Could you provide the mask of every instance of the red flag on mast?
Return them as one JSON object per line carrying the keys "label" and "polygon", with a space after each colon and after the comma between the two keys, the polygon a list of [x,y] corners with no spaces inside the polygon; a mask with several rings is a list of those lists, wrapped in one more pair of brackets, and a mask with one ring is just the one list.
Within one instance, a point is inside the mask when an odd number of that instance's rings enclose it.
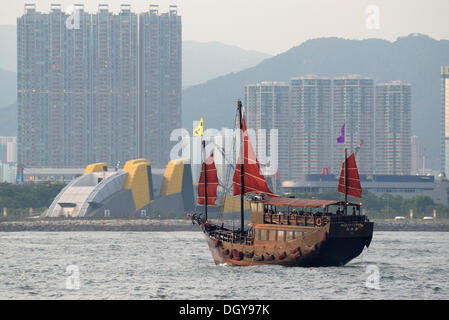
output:
{"label": "red flag on mast", "polygon": [[217,174],[217,170],[213,158],[213,154],[211,154],[202,165],[200,177],[198,185],[198,193],[197,202],[200,206],[205,204],[205,171],[207,175],[207,206],[216,206],[215,202],[217,199],[217,188],[219,183]]}
{"label": "red flag on mast", "polygon": [[[354,153],[352,153],[347,160],[348,167],[347,174],[348,181],[347,182],[347,192],[346,190],[347,195],[352,196],[358,198],[362,198],[362,190],[359,176]],[[345,161],[343,162],[338,187],[338,192],[345,194]]]}
{"label": "red flag on mast", "polygon": [[[256,157],[249,139],[246,127],[245,119],[243,116],[242,121],[242,128],[244,151],[244,193],[263,193],[275,196],[268,187],[265,178],[261,173],[259,163]],[[241,155],[239,155],[238,161],[236,167],[233,178],[233,195],[241,195],[241,185],[240,170],[242,162],[241,159]]]}

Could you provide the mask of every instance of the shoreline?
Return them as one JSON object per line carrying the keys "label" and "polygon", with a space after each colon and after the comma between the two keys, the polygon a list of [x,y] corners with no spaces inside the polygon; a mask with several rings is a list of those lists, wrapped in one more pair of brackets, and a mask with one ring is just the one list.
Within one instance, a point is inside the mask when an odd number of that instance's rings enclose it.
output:
{"label": "shoreline", "polygon": [[[137,219],[133,220],[127,219],[63,219],[54,220],[48,219],[29,219],[25,220],[20,220],[0,221],[0,232],[14,232],[31,231],[54,232],[73,232],[96,231],[122,231],[145,232],[160,232],[201,231],[197,225],[193,225],[191,221],[186,219],[166,219],[162,220],[142,219]],[[392,221],[374,221],[374,231],[413,231],[417,232],[421,231],[434,232],[449,232],[449,221],[440,221],[436,220],[431,222],[413,221],[398,222]],[[225,225],[232,226],[232,221],[225,221]]]}
{"label": "shoreline", "polygon": [[198,225],[193,225],[190,220],[173,219],[161,220],[139,219],[132,220],[128,219],[98,219],[93,220],[89,219],[60,219],[56,220],[44,219],[36,219],[33,221],[28,220],[6,221],[0,222],[0,232],[40,231],[47,232],[73,232],[96,231],[124,231],[147,232],[161,232],[184,231],[199,231]]}

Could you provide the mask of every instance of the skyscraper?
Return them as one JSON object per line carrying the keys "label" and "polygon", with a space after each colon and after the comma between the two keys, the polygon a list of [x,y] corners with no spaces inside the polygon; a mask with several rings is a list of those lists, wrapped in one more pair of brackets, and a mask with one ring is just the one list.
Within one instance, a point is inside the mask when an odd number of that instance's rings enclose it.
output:
{"label": "skyscraper", "polygon": [[50,13],[44,14],[36,11],[35,5],[25,4],[25,14],[17,19],[18,61],[18,161],[29,166],[81,166],[89,161],[89,150],[91,99],[91,15],[85,12],[82,5],[76,5],[77,25],[74,29],[67,28],[66,22],[69,16],[61,11],[61,5],[52,4]]}
{"label": "skyscraper", "polygon": [[[72,166],[81,167],[91,159],[90,151],[91,122],[92,103],[91,99],[92,95],[91,84],[92,75],[94,71],[92,67],[91,22],[91,14],[84,11],[83,5],[76,5],[73,13],[78,21],[75,21],[75,25],[71,28],[67,27],[67,22],[68,16],[64,14],[60,17],[64,20],[59,23],[60,12],[52,12],[47,16],[51,18],[54,14],[58,16],[58,23],[54,28],[62,27],[61,34],[63,35],[62,44],[65,48],[63,57],[64,61],[62,70],[65,70],[61,76],[64,80],[64,101],[63,112],[65,117],[61,124],[57,124],[58,120],[54,119],[49,119],[48,126],[64,127],[64,144],[60,146],[60,139],[57,139],[54,144],[50,142],[47,148],[59,148],[64,149],[64,164],[59,163],[56,156],[52,161],[48,161],[48,166]],[[57,94],[61,91],[59,86],[54,87],[50,86],[49,90],[53,91]],[[51,58],[47,61],[52,62]]]}
{"label": "skyscraper", "polygon": [[440,126],[441,134],[441,153],[440,155],[441,171],[447,175],[449,174],[449,66],[442,66],[441,69],[441,122]]}
{"label": "skyscraper", "polygon": [[332,123],[332,83],[331,79],[312,76],[291,79],[290,90],[291,128],[290,142],[291,156],[291,170],[290,179],[297,180],[301,174],[314,174],[321,173],[324,168],[329,168],[332,163],[331,143]]}
{"label": "skyscraper", "polygon": [[[338,173],[344,158],[344,146],[348,148],[349,152],[354,152],[361,146],[357,156],[360,161],[359,167],[363,173],[374,173],[374,83],[372,79],[355,76],[333,79],[314,76],[308,76],[297,78],[292,78],[289,84],[274,82],[262,82],[258,84],[244,86],[247,110],[248,127],[256,130],[265,129],[278,128],[278,166],[281,180],[299,180],[303,174],[318,174],[324,172]],[[262,149],[269,155],[269,148],[267,148],[268,137],[257,141],[256,150]],[[340,129],[344,123],[346,127],[345,144],[337,144],[336,139],[340,134]]]}
{"label": "skyscraper", "polygon": [[[48,45],[49,49],[48,70],[48,120],[44,122],[48,130],[48,137],[46,145],[47,157],[46,162],[50,163],[55,166],[64,166],[65,162],[65,149],[70,145],[65,142],[66,133],[65,121],[65,100],[70,96],[71,92],[65,91],[66,87],[64,73],[64,67],[66,63],[64,51],[68,48],[64,45],[65,35],[65,30],[64,26],[67,15],[61,11],[61,6],[57,4],[51,4],[51,12],[48,16],[49,30],[49,38]],[[45,42],[41,43],[46,46]]]}
{"label": "skyscraper", "polygon": [[138,19],[136,14],[132,12],[129,5],[121,5],[119,15],[114,15],[109,10],[108,5],[99,5],[99,9],[97,14],[92,15],[92,105],[92,158],[93,162],[105,161],[115,165],[119,161],[123,163],[128,160],[137,157],[138,153],[138,39],[137,29]]}
{"label": "skyscraper", "polygon": [[[277,165],[281,177],[287,178],[289,175],[289,167],[290,151],[288,147],[289,139],[289,109],[289,86],[281,82],[260,82],[262,83],[246,85],[245,88],[246,121],[248,129],[253,129],[256,134],[256,141],[252,142],[257,157],[261,164],[263,170],[264,165],[269,166],[275,170],[274,166]],[[273,142],[277,143],[277,164],[269,163],[274,151],[271,144],[270,133],[272,129],[277,130],[278,136],[278,140]],[[261,135],[264,131],[258,131],[261,129],[265,130],[265,134]]]}
{"label": "skyscraper", "polygon": [[170,6],[169,13],[159,13],[159,7],[151,4],[149,12],[140,14],[139,29],[139,55],[140,113],[139,130],[140,134],[139,145],[139,155],[148,159],[152,163],[157,166],[165,165],[169,158],[170,149],[173,144],[170,140],[170,135],[173,130],[181,127],[181,114],[182,66],[181,62],[182,46],[181,18],[178,14],[176,6]]}
{"label": "skyscraper", "polygon": [[376,149],[376,174],[408,175],[411,171],[411,87],[412,85],[398,81],[376,85],[376,133],[375,137]]}
{"label": "skyscraper", "polygon": [[138,49],[138,18],[136,14],[131,12],[130,5],[121,5],[121,10],[119,14],[114,16],[113,31],[114,52],[113,85],[114,99],[112,116],[113,122],[111,133],[113,137],[113,144],[112,161],[123,163],[138,156]]}
{"label": "skyscraper", "polygon": [[47,137],[46,133],[48,108],[47,47],[49,33],[48,26],[48,20],[45,15],[37,12],[34,4],[25,4],[25,14],[21,17],[17,19],[17,46],[18,72],[17,76],[18,98],[18,161],[26,164],[30,166],[42,166],[47,164]]}
{"label": "skyscraper", "polygon": [[418,174],[423,171],[420,171],[421,165],[421,154],[422,154],[420,146],[419,139],[417,136],[412,136],[411,139],[411,174]]}
{"label": "skyscraper", "polygon": [[16,162],[16,157],[17,141],[16,137],[8,136],[0,136],[0,163],[12,163]]}
{"label": "skyscraper", "polygon": [[175,6],[170,6],[170,12],[161,14],[152,5],[149,12],[140,15],[140,39],[139,35],[139,18],[128,5],[121,5],[119,14],[113,14],[105,4],[100,4],[97,13],[91,14],[84,11],[83,5],[76,5],[70,14],[63,12],[60,4],[52,4],[50,13],[39,13],[34,4],[25,4],[25,14],[17,19],[18,65],[18,161],[26,166],[80,167],[89,162],[105,161],[113,165],[119,161],[123,163],[140,155],[149,159],[157,166],[167,163],[170,150],[169,135],[173,129],[180,127],[181,119],[181,19]]}
{"label": "skyscraper", "polygon": [[[365,174],[370,174],[374,173],[374,83],[373,79],[356,76],[350,76],[342,78],[337,78],[333,79],[333,116],[332,153],[333,161],[332,172],[337,173],[340,171],[342,163],[344,159],[344,148],[348,148],[348,155],[356,150],[360,145],[360,151],[356,154],[357,165],[360,173]],[[336,138],[340,136],[340,128],[345,123],[345,143],[337,143]]]}
{"label": "skyscraper", "polygon": [[114,146],[112,131],[115,129],[113,125],[113,106],[117,100],[114,98],[113,83],[113,79],[115,75],[113,69],[115,65],[114,42],[113,37],[115,26],[113,15],[109,10],[108,4],[99,5],[98,13],[92,16],[92,68],[96,71],[92,73],[92,104],[94,107],[92,110],[92,133],[91,137],[92,155],[93,162],[105,161],[109,162],[113,160],[113,154]]}

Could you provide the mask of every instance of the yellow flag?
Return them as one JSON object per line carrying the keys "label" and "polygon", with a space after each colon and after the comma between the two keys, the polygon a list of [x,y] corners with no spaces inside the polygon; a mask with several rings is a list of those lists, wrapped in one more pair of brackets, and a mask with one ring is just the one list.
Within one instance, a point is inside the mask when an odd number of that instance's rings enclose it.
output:
{"label": "yellow flag", "polygon": [[201,117],[200,123],[193,131],[193,136],[203,136],[203,117]]}

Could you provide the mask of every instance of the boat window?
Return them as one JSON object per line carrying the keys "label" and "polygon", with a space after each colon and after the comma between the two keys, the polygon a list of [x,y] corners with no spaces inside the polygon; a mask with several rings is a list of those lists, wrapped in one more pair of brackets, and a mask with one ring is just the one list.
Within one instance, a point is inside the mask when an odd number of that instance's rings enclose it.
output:
{"label": "boat window", "polygon": [[272,241],[276,241],[276,236],[277,230],[269,230],[269,240]]}
{"label": "boat window", "polygon": [[290,240],[294,239],[294,231],[288,231],[287,234],[287,240]]}
{"label": "boat window", "polygon": [[263,230],[259,230],[261,231],[261,237],[260,235],[261,240],[268,240],[267,230],[261,229]]}
{"label": "boat window", "polygon": [[257,240],[261,240],[261,231],[260,229],[256,229],[255,232],[255,239]]}

